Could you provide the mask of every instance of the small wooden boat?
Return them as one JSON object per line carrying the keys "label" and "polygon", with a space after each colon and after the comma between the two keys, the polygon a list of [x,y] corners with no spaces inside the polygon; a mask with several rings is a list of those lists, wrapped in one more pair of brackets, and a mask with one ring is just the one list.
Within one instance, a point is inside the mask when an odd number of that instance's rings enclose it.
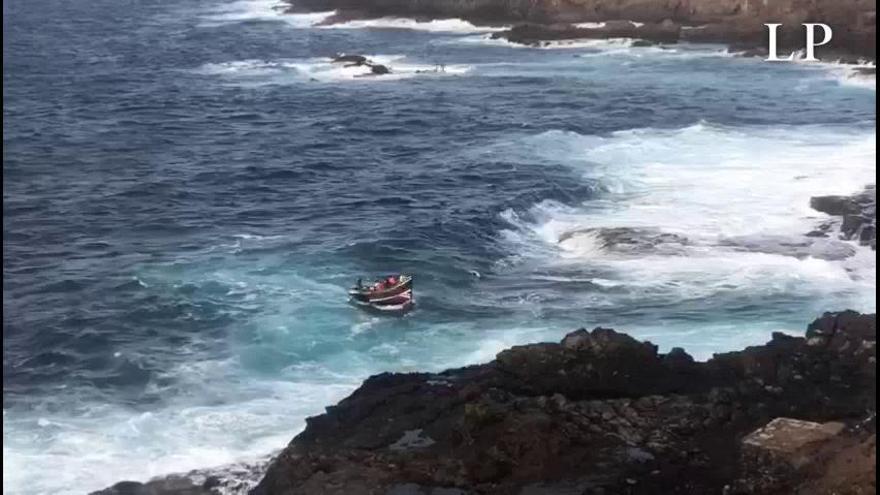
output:
{"label": "small wooden boat", "polygon": [[378,313],[393,314],[403,314],[412,309],[415,303],[412,291],[412,276],[402,274],[389,276],[377,281],[369,286],[358,285],[349,290],[350,303],[361,308]]}
{"label": "small wooden boat", "polygon": [[351,298],[361,302],[378,303],[382,303],[390,301],[395,297],[407,291],[412,291],[412,276],[403,274],[389,276],[375,282],[371,285],[351,288],[348,293]]}

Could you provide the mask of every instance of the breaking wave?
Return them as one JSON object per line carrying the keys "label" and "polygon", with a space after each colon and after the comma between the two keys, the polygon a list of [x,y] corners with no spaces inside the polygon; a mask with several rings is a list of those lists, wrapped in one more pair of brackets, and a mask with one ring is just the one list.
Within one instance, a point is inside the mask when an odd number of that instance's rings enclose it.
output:
{"label": "breaking wave", "polygon": [[197,73],[223,77],[232,82],[244,85],[292,84],[302,82],[331,82],[354,81],[381,82],[407,79],[415,77],[438,77],[462,75],[467,73],[473,68],[468,65],[435,65],[413,62],[402,55],[376,55],[367,57],[371,62],[387,66],[392,72],[379,76],[373,75],[369,66],[354,66],[350,64],[334,62],[329,58],[294,59],[270,61],[260,60],[247,60],[206,64],[197,69]]}
{"label": "breaking wave", "polygon": [[501,235],[525,256],[553,265],[601,268],[605,279],[616,280],[678,301],[740,291],[744,297],[783,296],[789,293],[812,294],[818,307],[838,298],[832,306],[874,311],[876,258],[841,241],[811,241],[803,236],[826,216],[809,208],[809,197],[819,194],[852,194],[874,180],[875,134],[821,126],[733,128],[702,123],[680,129],[636,129],[603,136],[586,136],[570,132],[552,131],[497,145],[501,151],[530,160],[555,161],[580,170],[584,179],[601,185],[601,196],[576,207],[545,200],[525,212],[506,211],[502,217],[512,226]]}

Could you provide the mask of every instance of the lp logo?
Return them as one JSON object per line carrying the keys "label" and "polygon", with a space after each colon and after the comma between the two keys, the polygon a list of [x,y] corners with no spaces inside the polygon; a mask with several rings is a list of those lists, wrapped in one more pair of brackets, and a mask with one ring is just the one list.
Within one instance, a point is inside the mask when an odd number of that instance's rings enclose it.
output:
{"label": "lp logo", "polygon": [[[803,23],[806,34],[806,52],[805,61],[815,61],[819,60],[815,56],[815,48],[826,44],[830,42],[832,38],[832,30],[828,25],[820,23]],[[787,58],[779,58],[777,55],[777,32],[778,28],[782,24],[765,23],[768,29],[769,38],[768,57],[765,61],[792,61],[795,57],[795,53],[791,53]],[[824,35],[822,41],[818,43],[815,42],[816,34],[816,27],[821,27]]]}

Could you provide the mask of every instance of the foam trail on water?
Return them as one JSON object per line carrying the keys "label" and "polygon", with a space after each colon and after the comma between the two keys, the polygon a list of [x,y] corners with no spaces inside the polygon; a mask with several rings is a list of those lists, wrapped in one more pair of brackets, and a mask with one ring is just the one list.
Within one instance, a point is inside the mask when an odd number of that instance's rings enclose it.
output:
{"label": "foam trail on water", "polygon": [[367,57],[371,62],[384,65],[390,69],[391,73],[378,76],[371,75],[371,68],[367,66],[355,66],[345,63],[335,63],[329,58],[262,60],[247,60],[204,64],[195,71],[205,75],[219,76],[246,85],[291,84],[303,82],[342,82],[346,81],[377,82],[395,81],[417,77],[436,77],[464,75],[473,69],[468,65],[454,65],[439,66],[411,61],[401,55],[372,55]]}
{"label": "foam trail on water", "polygon": [[[875,310],[875,257],[834,238],[819,246],[831,252],[797,251],[795,247],[815,225],[828,217],[809,208],[809,198],[814,195],[855,193],[874,180],[875,132],[813,126],[778,128],[731,128],[701,123],[682,129],[636,129],[603,136],[586,136],[569,132],[551,131],[499,146],[507,152],[541,162],[561,162],[582,171],[585,179],[603,185],[602,197],[578,207],[546,201],[535,205],[524,217],[509,210],[503,217],[514,227],[502,235],[530,257],[579,269],[591,267],[605,271],[603,278],[618,281],[637,292],[673,302],[722,296],[751,297],[797,294],[826,302],[838,297],[839,304],[865,311]],[[621,234],[613,228],[632,229]],[[535,245],[554,248],[545,252]]]}
{"label": "foam trail on water", "polygon": [[591,29],[598,29],[602,28],[606,26],[606,22],[586,22],[582,23],[578,23],[573,25],[578,28]]}
{"label": "foam trail on water", "polygon": [[287,4],[274,0],[240,0],[227,4],[223,4],[203,14],[202,26],[208,27],[254,21],[283,22],[297,28],[309,28],[321,22],[335,14],[335,11],[290,14],[284,12]]}
{"label": "foam trail on water", "polygon": [[402,29],[444,33],[477,33],[503,30],[507,27],[500,27],[478,26],[460,19],[442,19],[422,22],[407,18],[386,17],[385,18],[358,20],[330,24],[319,26],[324,29],[364,29],[368,28],[379,29]]}
{"label": "foam trail on water", "polygon": [[794,62],[806,68],[825,72],[830,78],[836,80],[840,85],[871,90],[876,91],[876,67],[873,61],[865,60],[861,60],[855,63],[836,61],[810,61],[806,60],[806,54],[804,50],[800,50],[794,53]]}
{"label": "foam trail on water", "polygon": [[492,38],[491,35],[483,35],[479,36],[469,36],[460,38],[449,43],[476,44],[491,46],[500,46],[523,49],[545,49],[549,50],[558,49],[581,49],[604,50],[617,50],[629,48],[633,45],[634,40],[627,38],[587,39],[559,40],[542,42],[540,45],[527,45],[520,43],[514,43],[502,38]]}
{"label": "foam trail on water", "polygon": [[[155,411],[141,412],[117,406],[94,404],[76,404],[83,411],[74,415],[70,411],[35,414],[4,413],[3,425],[4,460],[3,464],[4,494],[80,494],[107,487],[121,480],[146,480],[154,476],[257,460],[285,445],[304,425],[304,417],[342,398],[357,382],[320,383],[268,381],[251,378],[244,387],[240,379],[221,380],[214,366],[221,363],[197,363],[190,372],[200,374],[192,378],[204,380],[201,386],[236,387],[235,383],[241,384],[238,393],[244,400],[211,404],[195,398],[189,403],[181,400]],[[64,466],[50,476],[43,476],[38,467]],[[229,397],[230,390],[211,390],[219,397]]]}
{"label": "foam trail on water", "polygon": [[723,47],[711,45],[688,44],[684,43],[667,46],[656,45],[644,46],[635,46],[635,40],[630,38],[582,39],[543,41],[537,45],[527,45],[513,42],[500,38],[493,38],[489,35],[467,36],[445,41],[439,44],[483,45],[525,50],[545,50],[554,51],[568,50],[581,52],[576,55],[581,58],[600,57],[608,57],[649,58],[654,59],[661,58],[690,59],[713,58],[720,57],[727,58],[734,57],[736,54]]}

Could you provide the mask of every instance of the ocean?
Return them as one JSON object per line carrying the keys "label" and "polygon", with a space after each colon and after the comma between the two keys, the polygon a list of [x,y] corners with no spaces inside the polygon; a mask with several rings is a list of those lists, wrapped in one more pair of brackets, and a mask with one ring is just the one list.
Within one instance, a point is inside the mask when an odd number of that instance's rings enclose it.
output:
{"label": "ocean", "polygon": [[[304,426],[304,419],[351,393],[365,377],[383,371],[437,370],[488,361],[511,345],[557,340],[578,327],[609,326],[652,341],[664,351],[680,345],[699,359],[766,341],[773,331],[797,333],[825,310],[876,311],[876,253],[850,243],[824,238],[806,247],[804,234],[828,218],[808,207],[811,195],[855,193],[875,180],[876,84],[842,65],[767,62],[735,56],[720,45],[636,46],[626,40],[601,40],[527,48],[488,38],[491,29],[453,20],[424,23],[392,18],[317,28],[326,14],[281,15],[271,1],[175,0],[109,1],[11,0],[4,3],[4,73],[3,486],[8,494],[82,494],[117,482],[264,458],[281,448]],[[417,309],[400,319],[366,314],[346,304],[346,289],[357,279],[397,272],[413,273]],[[338,52],[362,54],[393,69],[387,77],[361,77],[365,69],[329,63]]]}

